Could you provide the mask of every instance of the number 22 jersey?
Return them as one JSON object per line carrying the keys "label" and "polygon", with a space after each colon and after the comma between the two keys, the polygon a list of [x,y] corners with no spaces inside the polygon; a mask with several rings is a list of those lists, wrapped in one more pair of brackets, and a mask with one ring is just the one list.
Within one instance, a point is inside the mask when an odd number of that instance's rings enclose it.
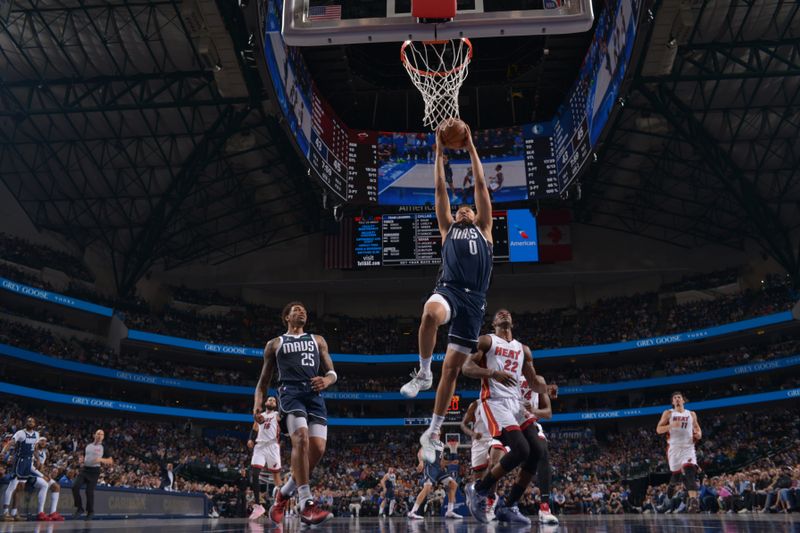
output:
{"label": "number 22 jersey", "polygon": [[482,380],[481,395],[481,400],[507,398],[520,399],[520,393],[519,384],[522,380],[522,371],[524,359],[523,344],[516,340],[507,341],[493,334],[489,334],[492,341],[491,347],[485,355],[482,366],[488,369],[505,372],[512,375],[516,381],[508,387],[491,378]]}

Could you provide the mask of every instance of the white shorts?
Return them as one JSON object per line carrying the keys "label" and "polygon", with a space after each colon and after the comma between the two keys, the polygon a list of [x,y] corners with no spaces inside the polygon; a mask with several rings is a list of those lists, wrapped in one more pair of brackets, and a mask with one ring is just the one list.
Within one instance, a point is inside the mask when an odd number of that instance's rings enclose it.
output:
{"label": "white shorts", "polygon": [[483,470],[488,466],[491,450],[494,448],[506,450],[504,446],[499,440],[492,438],[485,438],[478,440],[473,440],[471,448],[471,467],[473,471],[479,471]]}
{"label": "white shorts", "polygon": [[481,415],[486,423],[490,432],[493,437],[499,437],[503,430],[510,431],[521,429],[521,425],[525,423],[527,419],[518,399],[516,398],[489,398],[480,402],[478,409],[481,410]]}
{"label": "white shorts", "polygon": [[254,448],[251,462],[251,466],[259,467],[270,472],[278,472],[281,468],[281,464],[280,447],[278,443],[257,443]]}
{"label": "white shorts", "polygon": [[520,404],[520,410],[518,416],[520,427],[523,431],[532,424],[536,425],[538,432],[538,438],[545,438],[542,427],[538,422],[538,419],[530,412],[524,407],[524,403],[522,401]]}
{"label": "white shorts", "polygon": [[697,465],[695,449],[693,445],[684,445],[680,446],[672,445],[667,448],[667,456],[669,465],[671,472],[676,473],[682,472],[684,466],[691,465]]}

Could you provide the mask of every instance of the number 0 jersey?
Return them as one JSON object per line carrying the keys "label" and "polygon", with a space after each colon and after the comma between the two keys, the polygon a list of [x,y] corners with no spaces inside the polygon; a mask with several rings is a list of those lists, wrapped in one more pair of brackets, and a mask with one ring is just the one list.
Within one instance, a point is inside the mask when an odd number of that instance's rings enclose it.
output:
{"label": "number 0 jersey", "polygon": [[321,356],[318,344],[313,335],[308,332],[298,336],[286,334],[279,337],[279,344],[276,351],[276,358],[278,370],[278,383],[307,382],[314,377],[318,376]]}
{"label": "number 0 jersey", "polygon": [[493,251],[492,246],[483,235],[478,227],[473,224],[463,223],[453,223],[444,239],[441,252],[442,260],[437,285],[452,286],[459,289],[478,293],[485,296],[491,280]]}
{"label": "number 0 jersey", "polygon": [[519,384],[522,379],[522,370],[524,359],[523,344],[516,340],[507,341],[491,333],[492,345],[483,358],[483,366],[488,369],[505,372],[514,376],[516,382],[508,387],[491,378],[482,380],[481,393],[481,400],[501,398],[509,398],[520,399],[520,393]]}

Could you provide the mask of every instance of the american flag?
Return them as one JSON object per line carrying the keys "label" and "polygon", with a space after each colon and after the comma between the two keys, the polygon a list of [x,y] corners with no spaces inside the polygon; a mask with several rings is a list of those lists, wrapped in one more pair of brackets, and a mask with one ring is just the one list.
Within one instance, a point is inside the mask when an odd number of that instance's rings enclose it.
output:
{"label": "american flag", "polygon": [[308,12],[308,20],[340,20],[341,18],[342,10],[341,5],[326,5],[322,6],[310,6]]}
{"label": "american flag", "polygon": [[345,217],[337,226],[329,228],[324,241],[324,267],[327,269],[351,269],[355,267],[354,260],[354,220],[350,217]]}

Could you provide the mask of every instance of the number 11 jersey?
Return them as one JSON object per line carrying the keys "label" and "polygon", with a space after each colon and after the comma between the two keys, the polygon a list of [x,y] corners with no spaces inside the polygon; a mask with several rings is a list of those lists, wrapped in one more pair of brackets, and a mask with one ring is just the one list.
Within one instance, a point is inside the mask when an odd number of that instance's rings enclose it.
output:
{"label": "number 11 jersey", "polygon": [[507,341],[493,334],[489,334],[492,341],[491,347],[484,356],[483,365],[487,369],[505,372],[514,376],[516,382],[508,387],[491,378],[482,380],[481,391],[481,400],[507,398],[520,399],[520,393],[519,384],[522,380],[522,369],[524,360],[523,345],[518,340]]}

